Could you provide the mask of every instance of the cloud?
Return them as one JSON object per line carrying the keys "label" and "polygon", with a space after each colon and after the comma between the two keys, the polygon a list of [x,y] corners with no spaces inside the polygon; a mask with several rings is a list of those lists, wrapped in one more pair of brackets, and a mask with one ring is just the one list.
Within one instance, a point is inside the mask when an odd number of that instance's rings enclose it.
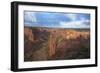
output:
{"label": "cloud", "polygon": [[24,16],[25,14],[25,21],[28,22],[36,22],[37,21],[35,16],[35,12],[25,12]]}
{"label": "cloud", "polygon": [[[91,21],[87,20],[80,20],[82,21],[77,21],[65,22],[60,22],[60,26],[58,27],[65,28],[90,28],[89,22]],[[87,24],[88,24],[88,25],[87,26]]]}
{"label": "cloud", "polygon": [[73,21],[82,20],[90,20],[90,14],[77,13],[66,13],[65,16],[69,18]]}
{"label": "cloud", "polygon": [[28,26],[34,26],[47,27],[51,27],[54,28],[52,27],[57,28],[89,28],[90,26],[90,15],[89,14],[75,13],[65,13],[67,14],[63,13],[59,13],[47,12],[25,12],[24,17],[25,15],[24,19],[25,21],[25,25]]}
{"label": "cloud", "polygon": [[77,14],[71,13],[67,14],[64,15],[69,18],[73,21],[75,21],[77,18]]}

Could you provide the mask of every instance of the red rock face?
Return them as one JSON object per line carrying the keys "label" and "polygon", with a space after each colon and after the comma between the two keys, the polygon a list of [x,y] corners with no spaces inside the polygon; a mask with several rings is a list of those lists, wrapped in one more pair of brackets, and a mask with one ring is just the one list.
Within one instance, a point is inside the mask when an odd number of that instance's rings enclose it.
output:
{"label": "red rock face", "polygon": [[[63,53],[60,55],[63,55],[64,53],[65,52],[69,50],[69,49],[73,49],[73,51],[76,47],[76,49],[81,48],[81,44],[84,43],[82,44],[87,43],[87,40],[89,40],[90,33],[85,31],[83,32],[72,30],[63,30],[65,31],[61,30],[52,30],[48,32],[52,33],[51,34],[50,37],[51,35],[50,40],[50,44],[51,42],[50,47],[50,54],[51,56],[55,54],[56,54],[56,49],[61,50],[59,51]],[[63,38],[63,41],[58,44],[57,43],[57,39],[59,36]],[[87,46],[86,44],[85,46]]]}
{"label": "red rock face", "polygon": [[50,35],[49,48],[49,55],[51,56],[55,55],[56,49],[57,48],[56,37],[56,36],[52,34]]}
{"label": "red rock face", "polygon": [[24,33],[28,40],[32,42],[34,42],[34,35],[32,31],[32,29],[26,27],[25,29],[24,27]]}
{"label": "red rock face", "polygon": [[68,59],[77,59],[86,58],[90,58],[90,30],[81,30],[67,29],[69,30],[63,29],[55,29],[41,28],[33,29],[29,27],[25,27],[24,32],[24,45],[25,53],[24,51],[25,55],[25,61],[36,61],[49,60],[53,60]]}

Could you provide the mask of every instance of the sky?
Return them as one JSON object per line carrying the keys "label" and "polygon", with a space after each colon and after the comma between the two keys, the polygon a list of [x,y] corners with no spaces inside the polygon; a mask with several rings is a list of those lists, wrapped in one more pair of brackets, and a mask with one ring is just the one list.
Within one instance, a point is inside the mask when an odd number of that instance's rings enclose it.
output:
{"label": "sky", "polygon": [[39,12],[25,11],[24,14],[24,25],[26,26],[39,27],[43,27],[58,28],[90,28],[90,14],[78,13],[68,13],[54,12]]}

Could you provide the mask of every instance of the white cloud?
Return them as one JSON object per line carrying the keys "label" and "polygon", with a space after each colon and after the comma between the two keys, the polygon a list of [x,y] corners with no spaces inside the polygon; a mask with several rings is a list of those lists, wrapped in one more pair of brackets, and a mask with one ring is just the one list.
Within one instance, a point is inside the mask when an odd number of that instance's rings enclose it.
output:
{"label": "white cloud", "polygon": [[[89,20],[81,20],[82,21],[60,22],[60,26],[58,26],[63,28],[89,28],[90,27],[90,25],[85,24],[85,23],[89,23]],[[86,22],[84,23],[84,22]]]}
{"label": "white cloud", "polygon": [[65,16],[69,18],[73,21],[75,21],[77,17],[77,14],[69,13],[71,14],[65,14]]}
{"label": "white cloud", "polygon": [[32,21],[32,22],[36,22],[35,12],[25,12],[26,19]]}

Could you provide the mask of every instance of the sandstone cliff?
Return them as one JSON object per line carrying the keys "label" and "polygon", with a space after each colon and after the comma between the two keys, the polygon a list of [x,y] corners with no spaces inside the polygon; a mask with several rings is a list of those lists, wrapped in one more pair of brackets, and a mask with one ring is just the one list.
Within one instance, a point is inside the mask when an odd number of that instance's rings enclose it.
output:
{"label": "sandstone cliff", "polygon": [[25,51],[24,53],[25,57],[25,61],[34,61],[49,60],[54,60],[69,59],[79,59],[90,58],[90,30],[80,29],[79,30],[73,29],[55,29],[51,28],[53,29],[47,28],[39,28],[25,27],[24,32],[24,37],[25,35],[24,42],[24,47]]}

